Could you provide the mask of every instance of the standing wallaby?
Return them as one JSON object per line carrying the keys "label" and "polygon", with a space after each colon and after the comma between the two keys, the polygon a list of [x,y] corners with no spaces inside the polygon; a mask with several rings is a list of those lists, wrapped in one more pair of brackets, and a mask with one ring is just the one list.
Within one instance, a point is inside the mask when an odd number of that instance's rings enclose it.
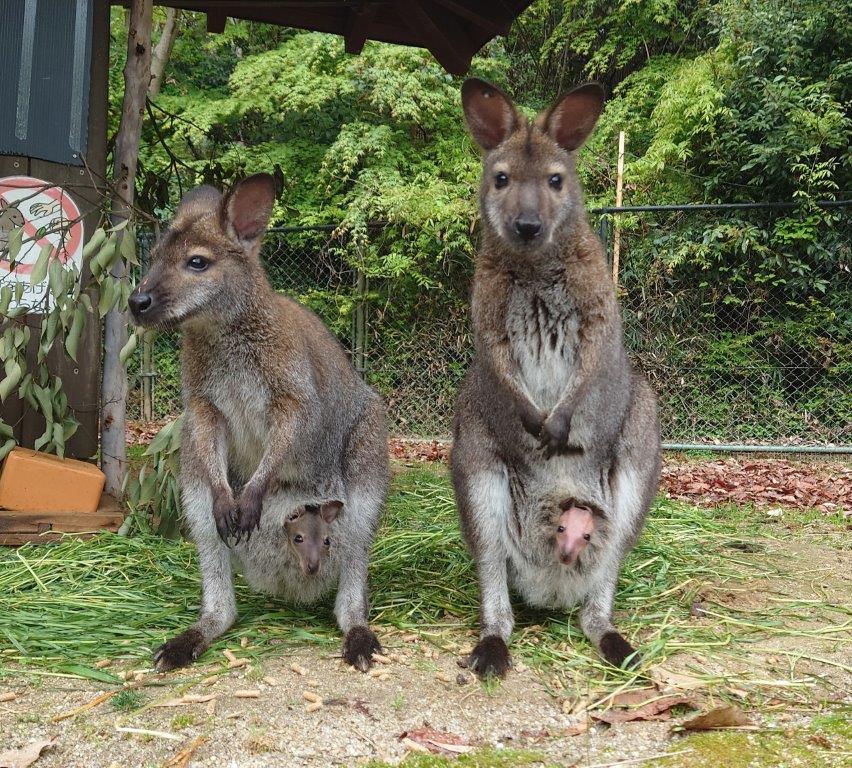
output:
{"label": "standing wallaby", "polygon": [[[185,195],[167,232],[152,252],[150,270],[130,297],[129,305],[136,323],[150,328],[178,328],[183,332],[182,377],[185,413],[180,478],[183,515],[198,550],[202,581],[201,611],[196,624],[155,651],[155,666],[162,671],[190,664],[237,618],[230,558],[240,563],[251,587],[299,601],[313,601],[337,586],[335,614],[345,638],[342,655],[350,663],[365,672],[380,644],[368,625],[367,559],[387,491],[389,470],[384,406],[377,394],[359,378],[336,339],[312,312],[272,290],[258,255],[275,199],[273,177],[262,173],[243,180],[224,199],[213,187],[200,187]],[[288,542],[286,519],[301,503],[339,498],[345,511],[328,517],[335,543],[314,574],[304,571]]]}
{"label": "standing wallaby", "polygon": [[[636,542],[659,482],[660,438],[655,396],[641,375],[633,372],[625,351],[618,305],[601,244],[587,222],[575,166],[576,153],[593,129],[603,106],[602,88],[592,83],[573,90],[532,123],[518,113],[503,91],[480,80],[470,79],[462,87],[463,107],[471,135],[485,152],[480,194],[483,240],[476,259],[472,296],[475,358],[458,395],[451,466],[463,534],[477,565],[481,604],[481,635],[468,663],[478,674],[503,676],[511,664],[507,643],[513,627],[509,580],[530,605],[566,608],[581,601],[580,625],[608,662],[620,666],[635,652],[611,623],[613,600],[622,560]],[[554,559],[554,538],[547,507],[556,498],[571,498],[578,507],[599,511],[593,543],[569,566]]]}

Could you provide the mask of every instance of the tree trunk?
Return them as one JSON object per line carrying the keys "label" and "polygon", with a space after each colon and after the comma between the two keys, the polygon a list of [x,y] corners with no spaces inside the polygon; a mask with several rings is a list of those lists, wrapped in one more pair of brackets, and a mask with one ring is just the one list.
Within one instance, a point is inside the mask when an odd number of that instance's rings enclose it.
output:
{"label": "tree trunk", "polygon": [[168,8],[166,12],[166,18],[160,38],[153,51],[151,66],[151,78],[147,93],[149,99],[155,99],[158,95],[162,86],[165,70],[170,57],[173,45],[178,33],[178,25],[180,18],[180,9]]}
{"label": "tree trunk", "polygon": [[[114,226],[131,217],[135,191],[135,178],[143,115],[151,67],[152,0],[132,0],[130,8],[127,56],[124,72],[125,87],[121,120],[114,151],[113,194],[111,208],[111,221]],[[125,424],[127,393],[127,373],[119,358],[119,353],[127,341],[127,313],[117,306],[105,316],[101,422],[101,465],[106,477],[106,492],[121,498],[126,466]],[[123,258],[118,258],[110,272],[115,279],[123,279],[127,273]],[[120,236],[131,236],[125,230]]]}

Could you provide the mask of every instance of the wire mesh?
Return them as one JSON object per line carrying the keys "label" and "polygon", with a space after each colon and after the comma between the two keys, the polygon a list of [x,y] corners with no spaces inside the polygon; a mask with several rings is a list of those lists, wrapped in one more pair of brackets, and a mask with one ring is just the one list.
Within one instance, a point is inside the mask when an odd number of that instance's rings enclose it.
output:
{"label": "wire mesh", "polygon": [[[618,214],[621,233],[619,288],[627,344],[636,365],[645,372],[660,397],[663,440],[674,443],[730,443],[784,446],[849,445],[852,441],[852,304],[848,221],[841,215],[829,224],[824,251],[805,263],[772,248],[776,214],[769,211],[698,211],[682,212],[635,212]],[[391,433],[417,437],[449,436],[455,395],[472,356],[468,298],[472,266],[466,254],[445,261],[440,281],[430,287],[414,285],[405,278],[359,278],[360,246],[331,227],[273,229],[267,234],[262,255],[273,287],[298,299],[319,314],[349,352],[367,380],[381,392],[388,403]],[[181,409],[178,335],[164,332],[154,339],[147,371],[144,354],[139,355],[129,403],[130,418],[159,421],[174,417]],[[375,226],[370,240],[398,237],[398,229]]]}

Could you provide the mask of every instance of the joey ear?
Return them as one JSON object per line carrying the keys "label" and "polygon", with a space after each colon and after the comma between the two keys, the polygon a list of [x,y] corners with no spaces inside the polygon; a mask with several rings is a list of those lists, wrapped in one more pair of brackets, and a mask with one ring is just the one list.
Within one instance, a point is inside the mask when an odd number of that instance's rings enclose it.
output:
{"label": "joey ear", "polygon": [[213,187],[208,185],[202,185],[187,192],[183,197],[175,213],[174,222],[196,218],[201,215],[215,211],[221,201],[221,193]]}
{"label": "joey ear", "polygon": [[305,514],[306,510],[306,506],[300,506],[287,515],[285,520],[285,524],[293,522],[297,520]]}
{"label": "joey ear", "polygon": [[594,128],[603,108],[605,95],[602,87],[596,83],[588,83],[572,90],[554,104],[544,117],[543,128],[558,145],[570,152],[582,146]]}
{"label": "joey ear", "polygon": [[251,176],[239,182],[222,201],[220,207],[220,214],[222,226],[226,233],[247,244],[253,244],[261,238],[266,229],[276,197],[274,177],[265,173]]}
{"label": "joey ear", "polygon": [[331,524],[338,516],[343,507],[343,502],[336,500],[323,503],[320,509],[320,513],[325,523]]}
{"label": "joey ear", "polygon": [[477,78],[469,78],[463,83],[461,91],[463,109],[470,133],[479,146],[486,150],[493,149],[503,142],[517,127],[519,120],[518,114],[510,99],[499,88]]}

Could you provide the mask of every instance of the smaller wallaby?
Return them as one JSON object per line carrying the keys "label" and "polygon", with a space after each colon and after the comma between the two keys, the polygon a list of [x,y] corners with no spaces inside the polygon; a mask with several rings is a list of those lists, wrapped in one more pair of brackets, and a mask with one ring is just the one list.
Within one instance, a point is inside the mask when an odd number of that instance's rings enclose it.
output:
{"label": "smaller wallaby", "polygon": [[[366,672],[380,643],[368,625],[368,557],[389,482],[385,409],[379,396],[358,375],[340,344],[312,311],[271,289],[260,258],[260,248],[275,201],[274,181],[268,174],[259,174],[240,181],[225,197],[207,185],[186,193],[169,228],[151,253],[150,268],[128,301],[135,322],[146,327],[179,329],[182,333],[182,380],[185,411],[180,476],[182,511],[190,535],[198,549],[202,583],[201,611],[197,623],[155,651],[156,668],[164,671],[189,664],[234,623],[237,615],[231,561],[238,562],[252,588],[299,602],[313,602],[336,588],[335,615],[344,636],[343,656],[347,662]],[[334,499],[298,521],[287,521],[288,514],[306,499]],[[288,536],[293,526],[305,529],[298,544]],[[334,546],[324,547],[325,539],[336,538]]]}
{"label": "smaller wallaby", "polygon": [[557,557],[560,563],[567,566],[571,566],[577,564],[596,533],[596,525],[594,513],[590,507],[581,505],[571,499],[567,499],[559,503],[559,512],[554,522],[556,527],[556,547]]}
{"label": "smaller wallaby", "polygon": [[297,558],[303,573],[307,576],[313,576],[320,572],[328,558],[332,544],[331,536],[332,524],[337,518],[343,506],[342,501],[331,501],[318,505],[308,504],[300,506],[296,511],[287,517],[284,524],[288,539],[288,544],[292,552]]}

